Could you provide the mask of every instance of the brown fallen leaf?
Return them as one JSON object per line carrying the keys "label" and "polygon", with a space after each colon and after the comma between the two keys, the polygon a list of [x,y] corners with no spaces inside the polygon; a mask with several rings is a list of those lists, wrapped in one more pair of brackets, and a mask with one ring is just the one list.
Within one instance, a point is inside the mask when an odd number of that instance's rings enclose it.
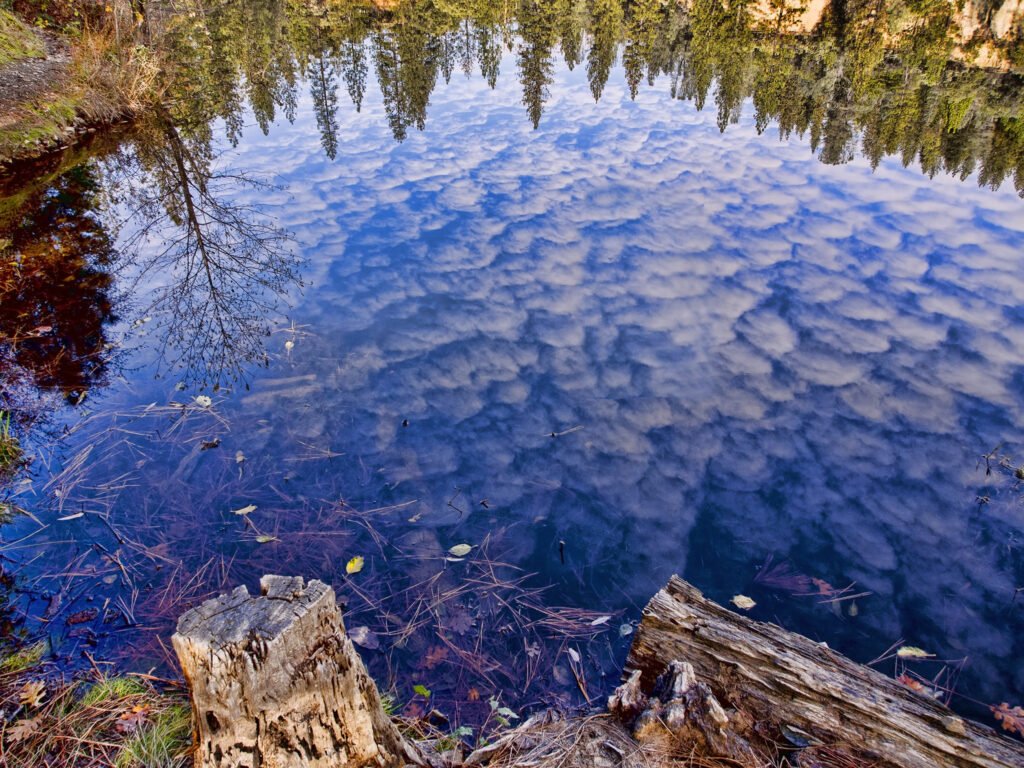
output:
{"label": "brown fallen leaf", "polygon": [[19,702],[24,706],[35,709],[40,707],[46,695],[46,684],[42,681],[30,681],[25,684],[21,690],[19,696]]}
{"label": "brown fallen leaf", "polygon": [[135,705],[129,710],[121,714],[115,727],[119,732],[129,734],[133,733],[140,727],[148,722],[149,707],[144,705]]}
{"label": "brown fallen leaf", "polygon": [[1010,707],[1006,701],[997,706],[991,706],[990,708],[996,720],[1001,722],[1002,728],[1006,731],[1024,736],[1024,709],[1020,706]]}
{"label": "brown fallen leaf", "polygon": [[6,729],[6,735],[10,743],[17,743],[26,740],[39,730],[41,722],[41,717],[37,716],[33,718],[24,718],[16,721]]}

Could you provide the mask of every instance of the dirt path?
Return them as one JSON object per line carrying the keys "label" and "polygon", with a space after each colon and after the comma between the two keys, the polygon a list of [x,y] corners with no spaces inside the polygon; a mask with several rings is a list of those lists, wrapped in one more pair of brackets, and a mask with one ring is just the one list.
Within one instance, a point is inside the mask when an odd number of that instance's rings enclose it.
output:
{"label": "dirt path", "polygon": [[66,47],[50,37],[45,40],[47,51],[47,58],[38,58],[24,59],[10,64],[0,69],[0,125],[9,124],[27,104],[38,101],[39,97],[59,89],[67,79],[70,62],[70,57]]}

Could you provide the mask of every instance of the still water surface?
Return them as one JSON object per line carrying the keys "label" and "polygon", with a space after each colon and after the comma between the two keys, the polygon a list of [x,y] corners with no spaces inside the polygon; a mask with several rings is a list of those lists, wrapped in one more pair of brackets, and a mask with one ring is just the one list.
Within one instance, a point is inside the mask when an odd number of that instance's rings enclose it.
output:
{"label": "still water surface", "polygon": [[[11,568],[34,586],[25,609],[70,658],[95,644],[127,666],[157,664],[177,610],[206,591],[273,571],[325,578],[380,639],[370,664],[406,700],[415,681],[427,683],[447,710],[465,708],[467,686],[525,703],[579,697],[565,648],[580,648],[593,695],[612,685],[642,604],[675,572],[723,603],[741,592],[757,600],[750,615],[799,630],[866,662],[902,641],[938,655],[920,674],[960,674],[954,706],[979,714],[983,703],[1024,699],[1024,506],[1011,469],[1024,455],[1024,204],[1010,182],[904,166],[899,156],[866,157],[856,130],[839,158],[825,158],[806,132],[778,133],[747,97],[726,111],[679,96],[677,78],[659,71],[635,90],[617,42],[595,101],[594,65],[568,66],[563,51],[550,53],[536,128],[523,52],[532,41],[513,36],[488,59],[494,87],[475,61],[434,84],[422,121],[402,120],[386,70],[364,62],[357,111],[337,80],[303,68],[289,107],[272,117],[250,104],[211,124],[196,164],[195,126],[168,126],[46,183],[50,196],[89,200],[71,214],[112,240],[100,309],[86,376],[78,382],[33,380],[37,391],[59,391],[76,403],[52,412],[36,432],[34,482],[14,499],[47,527],[23,519],[6,529]],[[477,631],[516,633],[487,623],[486,595],[462,594],[421,627],[412,616],[381,618],[376,601],[428,579],[453,589],[482,554],[528,572],[546,604],[588,609],[614,618],[571,644],[551,632],[537,677],[457,665],[453,649],[423,663],[442,635],[466,649]],[[213,231],[228,213],[247,224],[207,244],[222,255],[203,257],[180,232],[183,203],[159,185],[180,159],[207,169],[205,225]],[[509,668],[538,657],[512,639],[492,659]],[[32,221],[25,239],[52,237],[49,213]],[[466,562],[445,561],[445,549],[462,542],[477,546]],[[91,606],[102,611],[69,627],[60,622]],[[376,31],[362,50],[377,53],[387,34]],[[360,554],[365,570],[346,577],[345,563]],[[991,477],[980,456],[996,448]]]}

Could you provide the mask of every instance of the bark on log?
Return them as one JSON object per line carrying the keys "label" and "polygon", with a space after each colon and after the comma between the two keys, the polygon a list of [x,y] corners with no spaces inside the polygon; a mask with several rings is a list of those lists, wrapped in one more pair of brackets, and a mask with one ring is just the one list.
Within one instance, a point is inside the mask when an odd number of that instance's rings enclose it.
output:
{"label": "bark on log", "polygon": [[197,743],[196,768],[356,768],[423,764],[418,752],[404,740],[382,709],[377,689],[347,636],[333,590],[322,582],[277,576],[263,576],[260,596],[251,596],[244,585],[183,614],[172,641],[191,691]]}
{"label": "bark on log", "polygon": [[[933,768],[940,766],[1007,768],[1024,766],[1024,745],[960,717],[935,700],[913,692],[896,681],[804,637],[769,624],[752,621],[704,598],[698,590],[676,576],[647,605],[626,663],[626,678],[639,671],[639,687],[648,694],[673,659],[690,663],[699,681],[707,683],[724,704],[752,716],[754,721],[775,723],[804,731],[823,744],[851,748],[887,766],[906,768]],[[637,709],[636,691],[621,691],[627,708]]]}

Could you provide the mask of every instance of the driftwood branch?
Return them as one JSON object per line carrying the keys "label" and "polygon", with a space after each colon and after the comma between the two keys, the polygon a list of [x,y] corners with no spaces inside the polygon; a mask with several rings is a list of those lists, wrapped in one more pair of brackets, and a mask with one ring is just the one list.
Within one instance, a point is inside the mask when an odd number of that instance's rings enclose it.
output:
{"label": "driftwood branch", "polygon": [[[757,740],[757,724],[770,724],[807,735],[810,743],[855,754],[878,765],[912,768],[958,767],[1013,768],[1024,766],[1024,745],[960,717],[935,700],[913,692],[893,680],[804,637],[770,624],[754,622],[710,601],[686,582],[674,576],[646,607],[627,662],[627,681],[613,696],[609,707],[625,718],[635,718],[634,732],[641,741],[654,722],[705,746],[707,753],[740,759],[747,749],[747,738]],[[649,696],[656,700],[652,716]]]}
{"label": "driftwood branch", "polygon": [[356,768],[423,764],[418,751],[404,740],[381,707],[378,691],[346,634],[332,588],[321,582],[267,575],[261,581],[261,595],[251,596],[244,586],[204,603],[180,617],[173,643],[191,690],[197,745],[196,768]]}

